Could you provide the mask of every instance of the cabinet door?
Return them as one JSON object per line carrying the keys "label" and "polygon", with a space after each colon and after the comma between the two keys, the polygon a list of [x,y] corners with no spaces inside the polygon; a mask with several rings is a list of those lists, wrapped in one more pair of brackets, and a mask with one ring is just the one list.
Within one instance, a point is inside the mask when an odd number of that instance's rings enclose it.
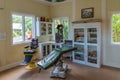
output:
{"label": "cabinet door", "polygon": [[80,63],[78,62],[82,63],[85,63],[85,46],[80,44],[74,44],[74,48],[75,47],[78,49],[74,51],[73,52],[73,61]]}
{"label": "cabinet door", "polygon": [[41,35],[46,35],[47,30],[47,26],[46,23],[41,23],[40,26],[40,31]]}
{"label": "cabinet door", "polygon": [[98,43],[97,40],[97,28],[87,28],[87,43],[97,44]]}
{"label": "cabinet door", "polygon": [[99,56],[98,53],[99,55],[98,50],[97,48],[99,48],[95,45],[87,45],[87,63],[92,66],[98,66],[98,62],[99,58],[98,60]]}
{"label": "cabinet door", "polygon": [[46,55],[46,49],[47,51],[46,45],[42,45],[42,53],[44,58]]}
{"label": "cabinet door", "polygon": [[84,41],[85,37],[84,39],[85,36],[84,31],[85,33],[84,29],[85,30],[84,28],[75,28],[74,31],[74,42],[77,42],[84,43],[85,39]]}
{"label": "cabinet door", "polygon": [[98,35],[100,38],[98,28],[94,27],[90,27],[92,28],[87,28],[87,41],[86,46],[87,50],[86,54],[87,52],[87,57],[86,61],[87,65],[89,65],[95,67],[100,67],[100,53],[99,49],[100,51],[99,47],[98,43],[99,45],[98,39]]}
{"label": "cabinet door", "polygon": [[50,55],[51,50],[52,52],[51,47],[52,45],[48,43],[46,44],[42,44],[42,48],[41,46],[42,50],[41,49],[42,53],[43,58],[44,57],[48,55],[49,53]]}
{"label": "cabinet door", "polygon": [[48,28],[47,34],[50,35],[52,34],[52,23],[48,23],[47,26],[47,30]]}
{"label": "cabinet door", "polygon": [[48,44],[46,45],[47,49],[47,55],[50,54],[51,50],[52,51],[51,47],[52,49],[52,45],[50,44]]}

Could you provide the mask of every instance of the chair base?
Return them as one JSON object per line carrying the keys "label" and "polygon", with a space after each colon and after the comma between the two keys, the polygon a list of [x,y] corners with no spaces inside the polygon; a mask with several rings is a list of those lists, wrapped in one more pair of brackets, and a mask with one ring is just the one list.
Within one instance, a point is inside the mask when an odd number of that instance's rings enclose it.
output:
{"label": "chair base", "polygon": [[35,62],[31,62],[26,66],[24,67],[27,69],[33,69],[38,67],[36,63]]}
{"label": "chair base", "polygon": [[68,67],[65,63],[63,66],[59,66],[59,65],[54,67],[53,71],[50,72],[50,77],[53,78],[66,78],[67,74]]}

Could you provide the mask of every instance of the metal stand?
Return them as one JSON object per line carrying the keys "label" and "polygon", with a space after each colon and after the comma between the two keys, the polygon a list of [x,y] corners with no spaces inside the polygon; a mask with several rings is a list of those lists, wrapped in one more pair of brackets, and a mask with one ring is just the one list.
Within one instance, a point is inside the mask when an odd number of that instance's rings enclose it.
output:
{"label": "metal stand", "polygon": [[53,78],[66,78],[66,75],[68,67],[66,64],[62,64],[64,63],[60,60],[58,64],[56,65],[55,66],[53,70],[53,71],[50,72],[50,77]]}

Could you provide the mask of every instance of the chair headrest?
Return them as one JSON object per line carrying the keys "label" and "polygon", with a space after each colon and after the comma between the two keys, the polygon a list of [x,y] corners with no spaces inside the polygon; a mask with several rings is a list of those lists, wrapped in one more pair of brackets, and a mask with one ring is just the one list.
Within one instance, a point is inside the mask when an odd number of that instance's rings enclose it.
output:
{"label": "chair headrest", "polygon": [[37,38],[33,38],[31,41],[30,45],[31,49],[36,49],[38,46],[38,39]]}

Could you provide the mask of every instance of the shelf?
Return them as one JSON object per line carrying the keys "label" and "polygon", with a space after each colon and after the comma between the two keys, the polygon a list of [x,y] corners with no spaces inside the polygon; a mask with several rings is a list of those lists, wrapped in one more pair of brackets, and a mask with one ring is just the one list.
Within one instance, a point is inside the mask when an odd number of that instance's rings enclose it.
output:
{"label": "shelf", "polygon": [[75,51],[74,53],[77,54],[84,54],[84,52]]}
{"label": "shelf", "polygon": [[88,40],[87,44],[88,43],[97,43],[97,41],[95,40]]}
{"label": "shelf", "polygon": [[87,23],[91,23],[98,22],[102,22],[102,20],[100,19],[86,19],[88,20],[83,20],[73,21],[72,23],[76,24],[77,23],[81,24],[84,23],[84,24]]}
{"label": "shelf", "polygon": [[89,64],[90,63],[97,64],[97,60],[92,60],[88,59]]}
{"label": "shelf", "polygon": [[75,59],[84,61],[84,55],[75,55]]}
{"label": "shelf", "polygon": [[88,56],[88,58],[93,60],[97,60],[97,57],[94,57]]}

